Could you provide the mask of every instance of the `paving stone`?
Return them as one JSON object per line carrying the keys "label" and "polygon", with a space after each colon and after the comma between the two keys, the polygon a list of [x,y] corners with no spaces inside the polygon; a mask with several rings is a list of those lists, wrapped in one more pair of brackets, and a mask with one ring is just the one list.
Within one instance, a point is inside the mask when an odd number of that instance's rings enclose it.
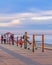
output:
{"label": "paving stone", "polygon": [[[12,46],[12,45],[5,45],[4,44],[2,45],[0,44],[0,46],[2,46],[3,48],[5,48],[14,52],[14,53],[16,53],[17,55],[21,56],[21,57],[28,58],[29,59],[29,62],[28,62],[30,65],[34,65],[33,63],[32,64],[30,64],[31,62],[30,62],[32,60],[35,63],[35,65],[52,65],[52,51],[49,50],[45,50],[45,52],[43,53],[41,52],[41,49],[35,50],[34,54],[31,50],[25,49],[24,48],[21,48],[16,46]],[[20,59],[20,57],[17,58],[11,55],[11,54],[9,54],[1,49],[0,49],[0,65],[3,65],[4,64],[4,65],[29,65],[27,63],[25,63],[26,60],[25,59],[24,60],[23,59]],[[28,60],[27,60],[28,61]]]}

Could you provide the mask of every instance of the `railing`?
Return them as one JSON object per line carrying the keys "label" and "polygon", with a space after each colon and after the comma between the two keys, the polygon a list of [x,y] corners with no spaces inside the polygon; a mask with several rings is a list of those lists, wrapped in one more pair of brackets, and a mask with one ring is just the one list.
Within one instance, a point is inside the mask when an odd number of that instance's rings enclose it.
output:
{"label": "railing", "polygon": [[[28,33],[26,32],[24,33],[24,40],[23,37],[21,36],[20,37],[18,36],[16,37],[17,40],[14,39],[14,36],[13,36],[13,38],[11,38],[11,35],[14,35],[12,33],[8,32],[7,33],[3,34],[3,36],[5,35],[6,36],[9,38],[9,40],[7,39],[7,44],[10,43],[10,41],[12,41],[12,45],[14,45],[14,41],[17,44],[17,46],[20,45],[22,47],[23,44],[24,44],[24,49],[27,49],[27,46],[28,46],[27,44],[28,44],[32,46],[32,52],[34,52],[36,50],[34,49],[36,47],[36,39],[35,38],[36,38],[36,36],[41,36],[41,43],[42,43],[41,49],[42,48],[42,52],[44,52],[44,49],[48,49],[48,48],[45,48],[44,44],[45,45],[45,42],[44,41],[45,41],[44,36],[49,34],[32,34],[32,39],[31,42],[28,40],[30,37],[28,36]],[[1,43],[4,41],[1,39]],[[10,37],[9,37],[10,34]],[[2,37],[1,37],[2,38]],[[6,42],[5,43],[6,43]],[[50,50],[50,49],[49,50]]]}

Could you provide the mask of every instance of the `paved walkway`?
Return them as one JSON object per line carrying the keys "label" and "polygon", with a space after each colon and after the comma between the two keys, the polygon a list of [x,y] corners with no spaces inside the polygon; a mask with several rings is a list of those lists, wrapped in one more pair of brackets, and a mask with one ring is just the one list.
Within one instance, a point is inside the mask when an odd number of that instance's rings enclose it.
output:
{"label": "paved walkway", "polygon": [[0,65],[52,65],[52,51],[48,50],[45,50],[44,54],[43,52],[42,54],[41,49],[35,50],[34,54],[31,50],[27,50],[16,46],[17,45],[12,46],[14,45],[8,45],[0,44]]}

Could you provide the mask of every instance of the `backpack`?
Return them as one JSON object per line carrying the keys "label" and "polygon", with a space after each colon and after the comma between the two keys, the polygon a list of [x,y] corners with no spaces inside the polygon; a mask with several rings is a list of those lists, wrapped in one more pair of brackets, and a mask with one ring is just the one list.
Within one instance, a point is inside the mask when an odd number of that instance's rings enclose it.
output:
{"label": "backpack", "polygon": [[22,38],[24,39],[24,34]]}

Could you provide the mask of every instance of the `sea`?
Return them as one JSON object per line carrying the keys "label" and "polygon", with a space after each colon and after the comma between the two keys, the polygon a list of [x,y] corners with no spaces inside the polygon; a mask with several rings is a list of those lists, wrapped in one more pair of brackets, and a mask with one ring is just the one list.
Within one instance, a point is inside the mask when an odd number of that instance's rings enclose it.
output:
{"label": "sea", "polygon": [[[44,43],[47,44],[52,44],[52,35],[44,35]],[[35,42],[42,43],[42,36],[35,36]],[[32,35],[29,35],[30,39],[28,40],[32,41]]]}
{"label": "sea", "polygon": [[[47,34],[49,35],[44,35],[44,43],[47,44],[52,44],[52,34]],[[35,36],[35,42],[42,43],[42,36]],[[32,34],[28,34],[29,39],[28,39],[31,43],[32,41]],[[19,36],[19,40],[21,35],[23,38],[23,34],[19,35],[21,34],[17,35]],[[16,38],[16,35],[15,36]]]}
{"label": "sea", "polygon": [[[49,35],[44,35],[44,43],[47,44],[52,44],[52,34],[47,34]],[[42,36],[35,36],[35,42],[42,43]],[[17,35],[19,38],[19,40],[21,35],[23,38],[23,34],[14,34],[14,39],[17,40]],[[29,39],[28,39],[31,43],[32,41],[32,34],[28,34]],[[1,34],[0,36],[0,41],[1,39]]]}

